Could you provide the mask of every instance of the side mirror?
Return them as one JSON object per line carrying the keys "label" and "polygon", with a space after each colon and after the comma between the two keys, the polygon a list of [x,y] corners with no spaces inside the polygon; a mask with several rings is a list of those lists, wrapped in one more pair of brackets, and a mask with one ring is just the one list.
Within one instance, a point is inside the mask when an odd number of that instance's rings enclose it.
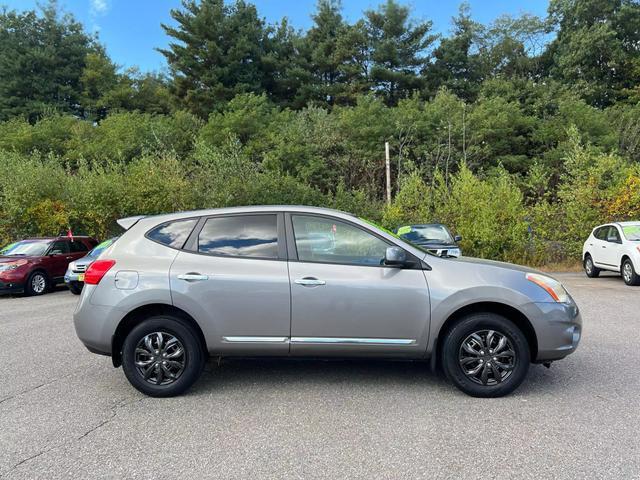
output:
{"label": "side mirror", "polygon": [[615,236],[608,236],[607,239],[608,242],[615,243],[620,243],[619,239]]}
{"label": "side mirror", "polygon": [[458,243],[459,242],[462,240],[462,236],[460,235],[455,235],[454,240],[454,242]]}
{"label": "side mirror", "polygon": [[49,254],[50,256],[61,255],[62,253],[62,251],[60,250],[52,250]]}
{"label": "side mirror", "polygon": [[403,266],[407,264],[407,259],[406,252],[402,248],[396,247],[387,247],[385,254],[384,264],[388,266]]}

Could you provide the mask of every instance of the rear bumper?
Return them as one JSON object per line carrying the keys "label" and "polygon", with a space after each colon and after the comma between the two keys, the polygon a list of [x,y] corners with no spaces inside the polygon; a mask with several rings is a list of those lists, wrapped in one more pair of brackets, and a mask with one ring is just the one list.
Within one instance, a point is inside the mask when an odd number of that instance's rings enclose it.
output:
{"label": "rear bumper", "polygon": [[22,293],[24,292],[24,285],[21,283],[9,282],[1,281],[0,279],[0,295],[6,295]]}
{"label": "rear bumper", "polygon": [[91,304],[90,299],[95,289],[95,285],[85,285],[73,316],[74,324],[77,336],[89,351],[104,355],[111,355],[112,345],[112,339],[116,329],[120,321],[127,313],[116,308]]}

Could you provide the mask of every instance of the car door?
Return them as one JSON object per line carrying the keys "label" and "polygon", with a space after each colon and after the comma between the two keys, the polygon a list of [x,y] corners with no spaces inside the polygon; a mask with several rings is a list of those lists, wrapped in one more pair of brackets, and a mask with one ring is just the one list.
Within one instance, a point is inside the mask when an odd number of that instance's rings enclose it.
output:
{"label": "car door", "polygon": [[382,264],[389,242],[359,225],[334,217],[301,213],[286,214],[289,255],[289,270],[291,285],[291,355],[379,355],[420,357],[425,353],[430,317],[430,306],[427,282],[419,260],[410,268],[393,268]]}
{"label": "car door", "polygon": [[607,267],[606,263],[607,243],[606,239],[610,226],[604,226],[595,230],[589,244],[589,250],[595,265],[603,267]]}
{"label": "car door", "polygon": [[247,355],[287,355],[289,350],[290,322],[290,296],[284,232],[284,222],[282,213],[263,213],[220,215],[201,219],[182,250],[177,255],[170,270],[171,293],[174,305],[187,311],[199,322],[211,351],[217,353]]}
{"label": "car door", "polygon": [[60,239],[53,242],[49,250],[46,264],[49,275],[56,280],[63,277],[67,269],[68,264],[73,258],[70,253],[69,241]]}
{"label": "car door", "polygon": [[611,225],[608,230],[604,247],[602,250],[603,254],[603,258],[602,263],[603,263],[611,268],[618,270],[620,268],[622,252],[622,245],[621,234],[616,225]]}

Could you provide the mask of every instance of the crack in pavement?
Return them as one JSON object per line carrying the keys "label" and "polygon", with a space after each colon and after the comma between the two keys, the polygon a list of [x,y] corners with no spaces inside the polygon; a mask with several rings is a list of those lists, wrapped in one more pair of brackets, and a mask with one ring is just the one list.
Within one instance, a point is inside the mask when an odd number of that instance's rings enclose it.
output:
{"label": "crack in pavement", "polygon": [[129,402],[123,401],[109,408],[111,409],[111,415],[106,419],[88,430],[77,437],[64,442],[61,444],[52,446],[22,460],[11,467],[7,471],[0,473],[0,478],[4,477],[12,472],[22,465],[30,461],[54,450],[66,447],[84,438],[108,424],[116,417],[120,409],[140,403],[148,398],[144,396]]}
{"label": "crack in pavement", "polygon": [[8,396],[4,398],[0,399],[0,404],[15,398],[34,391],[47,386],[51,385],[75,375],[78,371],[87,369],[85,367],[78,367],[72,371],[67,374],[52,380],[27,389]]}

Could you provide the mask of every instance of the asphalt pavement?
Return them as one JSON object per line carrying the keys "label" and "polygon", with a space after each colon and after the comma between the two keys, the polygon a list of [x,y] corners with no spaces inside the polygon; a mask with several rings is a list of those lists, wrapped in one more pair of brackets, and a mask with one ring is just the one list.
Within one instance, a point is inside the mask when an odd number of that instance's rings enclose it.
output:
{"label": "asphalt pavement", "polygon": [[64,289],[41,297],[2,297],[0,301],[0,477],[9,479],[56,478],[203,478],[236,479],[280,478],[325,479],[476,478],[480,479],[640,478],[640,287],[628,287],[615,275],[590,280],[581,274],[558,274],[581,307],[585,331],[578,351],[549,369],[534,364],[522,386],[511,396],[498,399],[476,399],[463,395],[421,363],[368,361],[224,360],[220,366],[210,361],[202,378],[188,394],[177,398],[155,399],[143,396],[129,385],[120,369],[113,369],[110,359],[89,353],[76,338],[71,317],[77,298]]}

